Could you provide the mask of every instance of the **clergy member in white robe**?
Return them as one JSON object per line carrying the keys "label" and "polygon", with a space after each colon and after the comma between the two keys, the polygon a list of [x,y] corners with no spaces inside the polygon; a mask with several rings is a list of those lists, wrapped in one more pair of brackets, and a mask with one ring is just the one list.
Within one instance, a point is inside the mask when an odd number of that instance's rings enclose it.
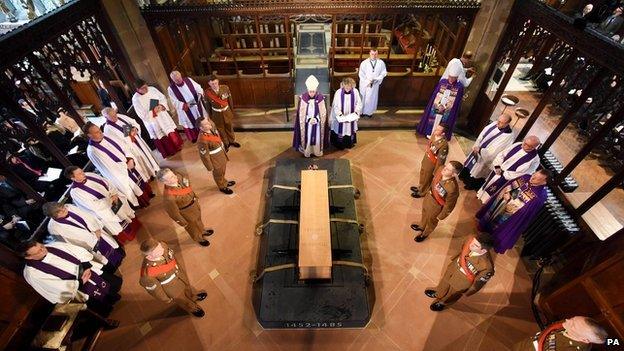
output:
{"label": "clergy member in white robe", "polygon": [[371,117],[376,110],[377,109],[380,85],[387,74],[385,63],[380,59],[378,57],[378,52],[376,48],[372,48],[370,51],[370,57],[361,62],[359,69],[359,90],[361,94],[363,106],[362,112],[362,116]]}
{"label": "clergy member in white robe", "polygon": [[87,155],[98,171],[112,183],[120,192],[124,194],[132,206],[141,206],[137,198],[143,194],[143,192],[131,175],[135,177],[141,177],[136,170],[135,165],[129,150],[125,149],[116,142],[110,138],[105,136],[98,126],[88,121],[83,128],[84,133],[89,137],[89,143],[87,149]]}
{"label": "clergy member in white robe", "polygon": [[186,136],[189,141],[196,142],[199,134],[199,130],[196,126],[196,122],[199,117],[207,116],[207,112],[202,102],[204,92],[202,88],[199,84],[189,77],[183,77],[179,71],[172,71],[170,75],[170,84],[168,88],[168,95],[174,106],[177,112],[179,123],[184,127]]}
{"label": "clergy member in white robe", "polygon": [[[469,86],[473,79],[475,70],[471,65],[473,54],[471,51],[465,51],[461,58],[454,58],[450,60],[441,78],[442,79],[448,79],[449,75],[449,72],[454,72],[459,71],[458,80],[466,89]],[[467,77],[468,74],[471,77]]]}
{"label": "clergy member in white robe", "polygon": [[70,195],[74,203],[82,209],[89,212],[97,217],[102,223],[107,232],[114,236],[119,243],[123,244],[134,239],[140,225],[134,211],[130,206],[125,196],[121,193],[105,178],[91,172],[84,172],[80,167],[74,166],[70,166],[65,169],[64,175],[73,182],[70,186]]}
{"label": "clergy member in white robe", "polygon": [[42,206],[43,213],[50,218],[47,228],[49,233],[60,237],[69,243],[83,248],[95,256],[93,258],[104,265],[103,270],[114,273],[120,265],[126,253],[123,250],[111,235],[103,231],[103,226],[101,221],[94,215],[71,204],[62,204],[55,202],[48,202]]}
{"label": "clergy member in white robe", "polygon": [[332,104],[332,109],[330,114],[331,142],[338,149],[352,148],[357,143],[356,133],[358,129],[358,122],[362,109],[362,102],[359,92],[355,87],[356,84],[354,79],[347,77],[342,80],[340,89],[335,92]]}
{"label": "clergy member in white robe", "polygon": [[515,136],[510,126],[512,118],[509,114],[503,114],[498,117],[497,121],[488,124],[481,132],[475,142],[472,149],[465,162],[460,177],[465,183],[465,188],[469,190],[475,190],[479,189],[492,169],[492,163],[496,157],[507,147],[513,143]]}
{"label": "clergy member in white robe", "polygon": [[498,154],[492,163],[492,169],[484,184],[477,193],[477,197],[484,203],[503,186],[509,181],[524,175],[534,173],[539,166],[540,162],[538,152],[538,148],[540,141],[537,136],[532,135],[526,137],[523,141],[512,144]]}
{"label": "clergy member in white robe", "polygon": [[136,113],[142,120],[147,130],[155,145],[164,158],[171,156],[175,154],[182,149],[183,142],[177,132],[177,127],[171,116],[168,114],[169,109],[166,97],[159,90],[154,87],[148,85],[142,80],[136,81],[136,92],[132,98],[132,103]]}
{"label": "clergy member in white robe", "polygon": [[115,275],[102,271],[102,264],[96,261],[91,253],[81,247],[64,242],[52,242],[45,245],[33,241],[25,244],[22,249],[26,262],[23,273],[25,280],[43,297],[51,303],[86,302],[89,308],[106,317],[112,309],[112,305],[121,298],[118,293],[121,287],[122,279]]}
{"label": "clergy member in white robe", "polygon": [[313,155],[317,157],[323,156],[323,151],[325,146],[329,141],[329,127],[327,115],[327,110],[323,94],[317,91],[319,83],[315,76],[311,75],[305,81],[307,91],[300,96],[294,125],[293,142],[293,148],[301,153],[306,157]]}
{"label": "clergy member in white robe", "polygon": [[140,135],[141,131],[141,127],[137,121],[127,116],[119,114],[114,108],[107,107],[102,110],[102,115],[106,118],[106,122],[103,127],[104,135],[109,137],[116,141],[119,145],[125,144],[133,156],[137,170],[145,182],[149,182],[153,178],[160,169],[159,165],[147,144]]}

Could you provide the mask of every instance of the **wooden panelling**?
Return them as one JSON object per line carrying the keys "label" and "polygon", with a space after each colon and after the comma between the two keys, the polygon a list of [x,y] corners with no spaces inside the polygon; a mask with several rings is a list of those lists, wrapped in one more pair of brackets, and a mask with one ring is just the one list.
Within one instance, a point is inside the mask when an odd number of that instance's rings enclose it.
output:
{"label": "wooden panelling", "polygon": [[[293,104],[294,91],[292,79],[288,77],[266,77],[268,78],[258,77],[250,78],[242,76],[239,78],[220,78],[220,83],[228,86],[232,94],[234,109],[238,107],[270,107],[268,108],[290,106]],[[205,90],[208,86],[208,76],[195,76],[193,77]]]}

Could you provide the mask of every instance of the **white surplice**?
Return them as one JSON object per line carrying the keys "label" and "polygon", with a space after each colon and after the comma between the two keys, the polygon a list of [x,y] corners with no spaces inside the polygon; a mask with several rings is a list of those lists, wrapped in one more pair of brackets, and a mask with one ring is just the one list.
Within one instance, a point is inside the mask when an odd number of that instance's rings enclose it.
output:
{"label": "white surplice", "polygon": [[[189,119],[186,112],[182,109],[184,104],[196,100],[188,87],[186,83],[181,86],[177,86],[185,101],[179,101],[170,86],[168,89],[168,95],[176,110],[179,122],[183,127],[191,129],[196,128]],[[198,104],[202,104],[202,110],[205,116],[206,115],[206,111],[205,107],[201,101],[195,101],[195,105],[189,104],[190,111],[197,121],[200,116]],[[189,77],[189,79],[199,97],[203,96],[203,89],[199,84]]]}
{"label": "white surplice", "polygon": [[463,64],[459,58],[452,58],[449,62],[441,78],[442,79],[448,79],[449,73],[455,69],[457,72],[461,72],[458,77],[458,81],[466,88],[470,85],[474,77],[466,78],[466,70],[463,65]]}
{"label": "white surplice", "polygon": [[[502,133],[489,142],[487,146],[480,149],[479,155],[477,161],[471,170],[470,176],[474,178],[486,178],[492,169],[492,163],[496,157],[507,147],[512,144],[515,137],[514,132],[510,133]],[[480,146],[482,143],[486,142],[501,131],[496,127],[497,122],[493,122],[486,126],[481,132],[475,142],[474,146]]]}
{"label": "white surplice", "polygon": [[[356,133],[358,129],[357,122],[362,111],[363,106],[359,91],[355,88],[352,89],[353,94],[346,93],[344,96],[344,110],[341,105],[342,103],[341,97],[342,91],[342,87],[335,92],[330,117],[330,129],[339,136],[350,136]],[[355,101],[354,106],[354,111],[351,111],[351,97],[353,96]],[[354,122],[353,131],[350,122]],[[342,132],[339,131],[340,127],[342,123]]]}
{"label": "white surplice", "polygon": [[[125,144],[124,148],[128,148],[133,156],[137,170],[144,181],[148,182],[151,177],[155,177],[156,173],[160,170],[160,167],[147,143],[140,137],[141,129],[140,125],[133,119],[124,115],[118,114],[118,121],[114,124],[122,128],[122,131],[112,125],[110,121],[104,124],[104,134],[116,141],[119,145]],[[130,136],[125,136],[123,129],[127,124],[137,129],[137,135],[134,137],[136,142],[133,142]]]}
{"label": "white surplice", "polygon": [[120,192],[124,194],[130,203],[135,206],[139,205],[137,197],[144,193],[140,188],[129,176],[126,161],[127,158],[132,158],[130,151],[118,144],[122,149],[123,152],[121,152],[107,140],[106,137],[99,143],[121,161],[116,161],[104,152],[90,144],[88,146],[86,151],[89,158],[100,173],[112,183]]}
{"label": "white surplice", "polygon": [[60,237],[69,243],[83,248],[91,253],[97,261],[105,265],[108,263],[108,259],[99,253],[93,250],[99,240],[95,233],[98,229],[102,231],[101,238],[107,242],[113,248],[119,248],[118,243],[108,233],[103,231],[103,226],[101,221],[91,213],[83,210],[74,205],[67,204],[67,209],[82,218],[87,226],[84,230],[82,224],[70,217],[65,218],[70,222],[76,224],[77,226],[62,223],[54,219],[50,219],[47,228],[49,233]]}
{"label": "white surplice", "polygon": [[[172,118],[167,111],[169,111],[167,100],[164,94],[163,94],[155,88],[150,86],[145,94],[142,95],[137,92],[132,96],[132,103],[136,113],[143,122],[149,134],[151,139],[160,139],[175,131],[177,127]],[[155,118],[153,115],[152,110],[149,109],[150,105],[150,100],[159,100],[159,104],[165,107],[165,111],[159,112]]]}
{"label": "white surplice", "polygon": [[[113,184],[103,177],[91,172],[84,172],[88,176],[93,177],[107,184],[108,190],[97,182],[88,179],[83,185],[95,190],[105,197],[100,199],[90,193],[78,187],[72,187],[70,190],[71,197],[76,205],[82,209],[89,212],[97,217],[102,223],[107,232],[113,235],[117,235],[124,230],[120,222],[125,221],[128,225],[135,216],[135,212],[129,205],[127,199],[124,194],[120,193]],[[111,196],[117,195],[122,205],[116,214],[111,209],[112,203]]]}
{"label": "white surplice", "polygon": [[491,173],[488,176],[488,181],[481,187],[477,193],[477,197],[484,203],[488,201],[490,197],[490,195],[485,189],[498,180],[501,176],[496,174],[494,170],[497,165],[502,169],[502,176],[507,180],[511,180],[526,174],[531,174],[535,172],[539,166],[540,162],[539,155],[536,154],[531,160],[520,165],[514,170],[509,170],[510,167],[527,154],[521,147],[514,155],[511,155],[505,162],[504,159],[507,154],[511,152],[517,145],[522,145],[522,142],[517,142],[510,145],[497,155],[492,163]]}
{"label": "white surplice", "polygon": [[359,88],[362,98],[363,107],[362,114],[367,115],[372,115],[377,108],[380,86],[387,73],[385,63],[380,59],[375,60],[374,62],[369,58],[361,62],[359,69]]}
{"label": "white surplice", "polygon": [[[80,284],[78,280],[64,280],[30,266],[26,265],[23,272],[25,280],[42,296],[51,303],[66,303],[72,300],[83,301],[87,301],[89,297],[85,294],[78,290]],[[81,262],[88,262],[92,265],[91,270],[97,274],[101,274],[102,264],[94,260],[94,256],[86,250],[78,246],[63,242],[54,242],[44,245],[47,247],[54,247],[77,258]],[[55,255],[49,252],[42,261],[78,277],[80,266]]]}

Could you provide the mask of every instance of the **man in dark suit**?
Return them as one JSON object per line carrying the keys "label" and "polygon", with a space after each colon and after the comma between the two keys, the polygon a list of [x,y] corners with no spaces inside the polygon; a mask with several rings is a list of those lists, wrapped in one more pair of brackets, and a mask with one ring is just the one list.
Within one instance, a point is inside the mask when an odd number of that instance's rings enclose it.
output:
{"label": "man in dark suit", "polygon": [[614,10],[612,15],[608,17],[599,25],[598,29],[608,35],[611,36],[615,34],[619,31],[621,27],[624,22],[624,18],[622,16],[623,11],[622,7],[619,7]]}

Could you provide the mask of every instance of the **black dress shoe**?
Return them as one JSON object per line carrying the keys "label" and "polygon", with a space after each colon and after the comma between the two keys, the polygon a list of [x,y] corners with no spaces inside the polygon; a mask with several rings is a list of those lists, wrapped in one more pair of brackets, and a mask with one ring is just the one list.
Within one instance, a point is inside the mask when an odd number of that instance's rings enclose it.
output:
{"label": "black dress shoe", "polygon": [[431,298],[437,298],[436,293],[436,291],[431,289],[426,289],[424,292],[426,296],[430,297]]}
{"label": "black dress shoe", "polygon": [[200,301],[204,300],[207,296],[207,293],[205,292],[201,292],[196,295],[196,301]]}
{"label": "black dress shoe", "polygon": [[206,247],[210,245],[210,242],[206,240],[202,240],[204,241],[200,241],[199,244],[202,246]]}
{"label": "black dress shoe", "polygon": [[231,142],[229,145],[232,147],[239,148],[242,146],[237,142]]}
{"label": "black dress shoe", "polygon": [[200,308],[200,309],[197,310],[192,312],[192,316],[193,315],[197,317],[201,318],[205,316],[205,314],[204,310]]}
{"label": "black dress shoe", "polygon": [[214,230],[212,229],[208,229],[207,231],[206,229],[202,235],[203,236],[211,236],[214,232]]}
{"label": "black dress shoe", "polygon": [[410,195],[414,198],[421,198],[424,196],[422,195],[421,194],[417,192],[414,192]]}
{"label": "black dress shoe", "polygon": [[415,237],[414,240],[414,241],[419,242],[421,242],[425,240],[426,238],[425,236],[419,235]]}
{"label": "black dress shoe", "polygon": [[228,194],[233,194],[233,191],[230,189],[226,187],[227,188],[219,189],[221,192],[230,195]]}
{"label": "black dress shoe", "polygon": [[418,187],[414,186],[411,186],[410,189],[412,192],[418,193],[419,191]]}
{"label": "black dress shoe", "polygon": [[422,229],[418,224],[412,224],[411,223],[410,228],[415,231],[420,231],[422,232],[423,231],[423,227]]}
{"label": "black dress shoe", "polygon": [[436,302],[432,304],[431,303],[430,308],[431,310],[436,312],[441,311],[445,308],[445,305],[439,302]]}
{"label": "black dress shoe", "polygon": [[235,181],[228,181],[227,184],[228,187],[234,186],[236,183]]}

